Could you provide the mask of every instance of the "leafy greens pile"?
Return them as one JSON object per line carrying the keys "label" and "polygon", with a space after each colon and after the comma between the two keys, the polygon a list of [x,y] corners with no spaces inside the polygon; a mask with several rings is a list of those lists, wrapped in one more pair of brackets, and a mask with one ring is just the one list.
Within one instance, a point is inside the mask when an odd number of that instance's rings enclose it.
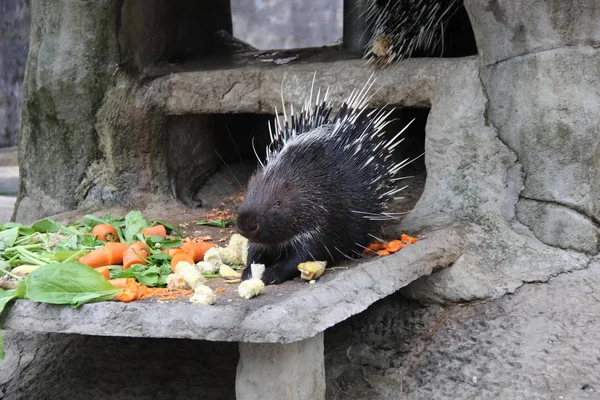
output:
{"label": "leafy greens pile", "polygon": [[[156,236],[145,237],[140,233],[143,229],[160,223],[170,230],[172,237],[182,235],[176,228],[163,222],[146,220],[140,211],[132,211],[124,217],[86,215],[82,224],[72,224],[64,225],[50,219],[44,219],[35,223],[30,227],[16,223],[7,223],[0,226],[0,273],[17,279],[16,289],[0,289],[0,314],[8,302],[15,298],[25,298],[35,301],[56,304],[69,304],[75,307],[85,303],[111,299],[122,290],[115,287],[98,272],[92,268],[76,261],[81,257],[95,248],[102,247],[106,244],[92,236],[91,231],[97,224],[111,224],[116,230],[121,242],[144,241],[151,248],[151,254],[147,261],[147,265],[136,264],[125,270],[120,266],[110,266],[110,278],[134,278],[139,282],[147,286],[165,286],[167,277],[171,271],[169,264],[169,257],[160,250],[181,246],[181,240]],[[23,264],[32,264],[40,267],[23,278],[10,273],[12,269]]]}

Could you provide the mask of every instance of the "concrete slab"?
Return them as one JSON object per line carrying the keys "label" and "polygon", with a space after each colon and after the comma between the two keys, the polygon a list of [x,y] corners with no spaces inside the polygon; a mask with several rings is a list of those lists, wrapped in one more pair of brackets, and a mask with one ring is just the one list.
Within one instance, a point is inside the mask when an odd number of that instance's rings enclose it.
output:
{"label": "concrete slab", "polygon": [[[393,293],[422,276],[452,264],[462,253],[461,233],[455,228],[429,232],[419,242],[391,256],[372,259],[344,270],[327,272],[318,283],[290,282],[288,293],[283,293],[276,287],[267,287],[265,294],[249,301],[239,300],[207,307],[196,306],[186,302],[169,302],[143,301],[126,304],[114,302],[88,304],[76,309],[66,306],[58,306],[19,300],[7,307],[0,321],[2,329],[18,331],[69,333],[106,336],[201,339],[216,341],[233,341],[257,343],[290,343],[313,337],[328,328],[364,310],[376,301]],[[274,296],[273,292],[285,295]]]}

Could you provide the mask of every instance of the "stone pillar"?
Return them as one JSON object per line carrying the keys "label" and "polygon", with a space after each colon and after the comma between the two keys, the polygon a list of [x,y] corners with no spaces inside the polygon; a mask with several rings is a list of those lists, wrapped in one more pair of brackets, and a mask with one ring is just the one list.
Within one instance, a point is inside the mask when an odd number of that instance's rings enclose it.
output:
{"label": "stone pillar", "polygon": [[258,343],[239,343],[240,356],[237,369],[236,384],[236,400],[316,400],[325,398],[324,343],[324,333],[320,333],[314,337],[302,341],[286,344]]}

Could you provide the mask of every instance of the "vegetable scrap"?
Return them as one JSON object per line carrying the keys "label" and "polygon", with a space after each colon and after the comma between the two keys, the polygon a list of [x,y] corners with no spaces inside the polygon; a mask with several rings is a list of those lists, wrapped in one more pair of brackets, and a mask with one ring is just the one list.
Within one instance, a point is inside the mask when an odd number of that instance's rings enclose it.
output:
{"label": "vegetable scrap", "polygon": [[324,274],[327,263],[326,261],[311,261],[307,262],[301,263],[296,268],[301,272],[301,278],[309,281],[317,279]]}
{"label": "vegetable scrap", "polygon": [[405,247],[416,243],[418,239],[402,233],[400,239],[393,240],[389,242],[382,242],[378,241],[371,243],[368,247],[364,249],[364,253],[374,253],[380,256],[386,256],[399,251]]}
{"label": "vegetable scrap", "polygon": [[109,224],[97,224],[92,230],[91,234],[99,240],[106,242],[110,242],[119,241],[117,230],[113,226]]}
{"label": "vegetable scrap", "polygon": [[212,209],[210,213],[205,214],[204,220],[196,223],[198,225],[202,225],[218,227],[224,228],[230,226],[236,225],[236,219],[235,215],[233,211],[229,209],[225,209],[221,210],[216,208]]}
{"label": "vegetable scrap", "polygon": [[256,296],[260,295],[264,292],[265,284],[261,279],[257,278],[251,278],[245,281],[244,281],[238,286],[238,290],[239,296],[245,299],[249,299]]}

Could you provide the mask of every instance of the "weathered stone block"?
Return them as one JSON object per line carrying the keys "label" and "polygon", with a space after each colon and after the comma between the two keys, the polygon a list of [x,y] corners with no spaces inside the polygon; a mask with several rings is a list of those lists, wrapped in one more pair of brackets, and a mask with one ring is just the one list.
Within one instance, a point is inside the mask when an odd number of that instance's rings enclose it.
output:
{"label": "weathered stone block", "polygon": [[313,337],[297,342],[285,344],[273,344],[239,343],[240,358],[238,363],[236,381],[236,400],[316,400],[325,399],[324,334],[320,333]]}

